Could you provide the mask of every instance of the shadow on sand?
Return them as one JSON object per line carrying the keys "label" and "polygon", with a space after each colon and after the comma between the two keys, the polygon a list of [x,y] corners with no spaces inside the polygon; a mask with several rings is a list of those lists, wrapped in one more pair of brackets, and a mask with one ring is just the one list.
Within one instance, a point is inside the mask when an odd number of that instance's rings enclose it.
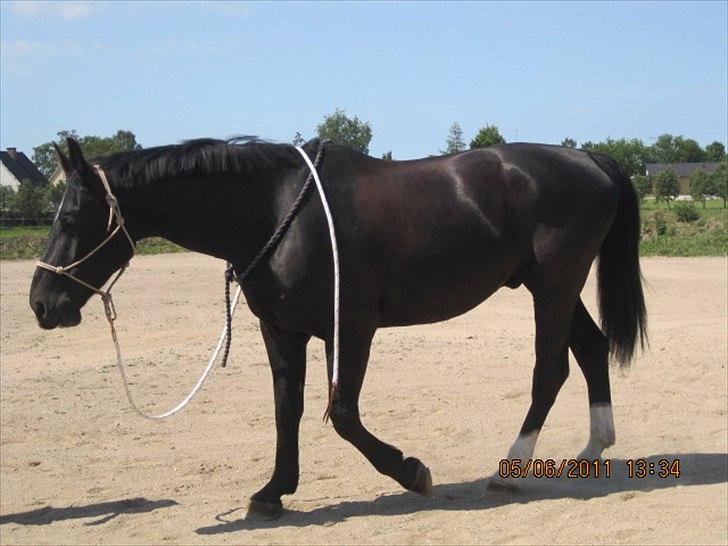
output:
{"label": "shadow on sand", "polygon": [[728,453],[693,453],[689,454],[666,454],[654,455],[646,458],[648,463],[654,463],[657,469],[659,459],[680,459],[680,478],[651,476],[642,479],[628,478],[626,461],[622,459],[612,459],[612,478],[588,479],[542,479],[528,478],[523,481],[521,491],[493,491],[486,489],[491,478],[484,478],[468,482],[435,485],[432,498],[424,498],[409,492],[383,495],[371,501],[346,501],[314,509],[308,512],[286,510],[280,519],[270,521],[250,519],[225,520],[234,513],[245,514],[247,507],[235,507],[215,517],[221,523],[195,530],[199,535],[209,535],[265,528],[288,527],[303,527],[311,525],[328,525],[356,517],[405,515],[423,511],[450,510],[454,511],[487,510],[510,504],[525,504],[536,501],[555,499],[569,499],[586,500],[621,493],[622,500],[628,500],[637,494],[674,487],[728,483]]}
{"label": "shadow on sand", "polygon": [[60,508],[55,508],[48,506],[31,511],[0,516],[0,524],[14,523],[22,525],[46,525],[60,520],[89,518],[102,516],[97,520],[85,525],[97,525],[105,523],[121,514],[144,513],[177,505],[174,500],[166,499],[151,501],[144,498],[133,498],[116,501],[91,504],[83,506],[72,506]]}

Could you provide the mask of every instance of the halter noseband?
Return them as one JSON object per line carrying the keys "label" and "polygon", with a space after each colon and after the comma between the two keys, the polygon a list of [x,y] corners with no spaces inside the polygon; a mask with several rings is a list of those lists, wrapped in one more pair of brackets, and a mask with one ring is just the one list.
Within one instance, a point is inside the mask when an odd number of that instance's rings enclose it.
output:
{"label": "halter noseband", "polygon": [[66,266],[55,266],[39,260],[35,265],[56,274],[65,276],[101,296],[107,318],[112,325],[113,331],[113,321],[117,318],[111,294],[111,289],[127,268],[128,263],[122,267],[105,291],[95,287],[73,275],[70,271],[87,260],[107,244],[119,231],[123,231],[132,248],[132,258],[135,253],[135,245],[133,240],[125,226],[125,222],[120,210],[117,198],[113,193],[103,169],[97,165],[93,166],[101,181],[106,192],[106,201],[109,207],[109,217],[107,227],[107,232],[111,229],[112,221],[116,219],[116,227],[104,240],[82,258]]}

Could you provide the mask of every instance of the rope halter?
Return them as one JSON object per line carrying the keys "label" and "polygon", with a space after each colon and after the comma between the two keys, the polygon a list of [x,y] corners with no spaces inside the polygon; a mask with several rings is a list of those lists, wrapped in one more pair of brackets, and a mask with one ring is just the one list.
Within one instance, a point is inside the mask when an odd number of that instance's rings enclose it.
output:
{"label": "rope halter", "polygon": [[[82,258],[66,266],[56,266],[40,261],[36,262],[36,266],[56,274],[64,276],[100,295],[104,306],[106,317],[110,324],[113,337],[116,337],[113,323],[117,316],[112,297],[111,290],[128,266],[128,263],[121,268],[106,290],[95,287],[75,276],[70,271],[89,259],[114,238],[119,231],[123,232],[129,242],[132,249],[132,258],[135,253],[135,244],[125,225],[124,219],[121,213],[117,199],[112,191],[104,171],[97,165],[93,165],[95,170],[99,177],[106,192],[105,198],[109,208],[109,216],[107,226],[107,233],[110,232],[104,240]],[[116,219],[116,226],[111,232],[112,221]]]}

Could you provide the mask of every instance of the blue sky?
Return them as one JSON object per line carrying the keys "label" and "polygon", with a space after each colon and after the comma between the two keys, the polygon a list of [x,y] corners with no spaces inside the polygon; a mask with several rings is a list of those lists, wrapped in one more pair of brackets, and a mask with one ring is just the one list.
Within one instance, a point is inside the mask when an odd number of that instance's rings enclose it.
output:
{"label": "blue sky", "polygon": [[615,137],[637,137],[648,143],[660,133],[685,134],[704,145],[714,140],[727,141],[728,2],[509,3],[401,2],[373,3],[228,3],[168,2],[161,3],[3,2],[0,7],[0,147],[15,146],[28,153],[63,129],[75,129],[81,134],[109,135],[121,128],[133,131],[143,146],[166,144],[193,137],[252,134],[278,141],[291,141],[296,131],[312,138],[317,124],[337,107],[372,123],[374,137],[369,150],[376,156],[390,149],[398,159],[423,157],[443,147],[452,121],[459,121],[468,140],[485,124],[497,124],[507,140],[559,143],[567,135],[580,142]]}

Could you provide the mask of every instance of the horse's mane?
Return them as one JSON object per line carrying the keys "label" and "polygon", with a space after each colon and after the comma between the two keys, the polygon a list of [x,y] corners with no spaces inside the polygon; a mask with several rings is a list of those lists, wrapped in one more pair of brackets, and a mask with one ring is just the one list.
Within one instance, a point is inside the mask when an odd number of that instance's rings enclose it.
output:
{"label": "horse's mane", "polygon": [[154,147],[123,152],[100,158],[96,162],[106,171],[113,173],[113,185],[121,190],[142,186],[188,174],[212,175],[230,171],[245,174],[256,174],[300,163],[300,157],[293,146],[285,144],[275,144],[250,136],[238,136],[227,140],[203,138],[186,141],[180,144]]}

